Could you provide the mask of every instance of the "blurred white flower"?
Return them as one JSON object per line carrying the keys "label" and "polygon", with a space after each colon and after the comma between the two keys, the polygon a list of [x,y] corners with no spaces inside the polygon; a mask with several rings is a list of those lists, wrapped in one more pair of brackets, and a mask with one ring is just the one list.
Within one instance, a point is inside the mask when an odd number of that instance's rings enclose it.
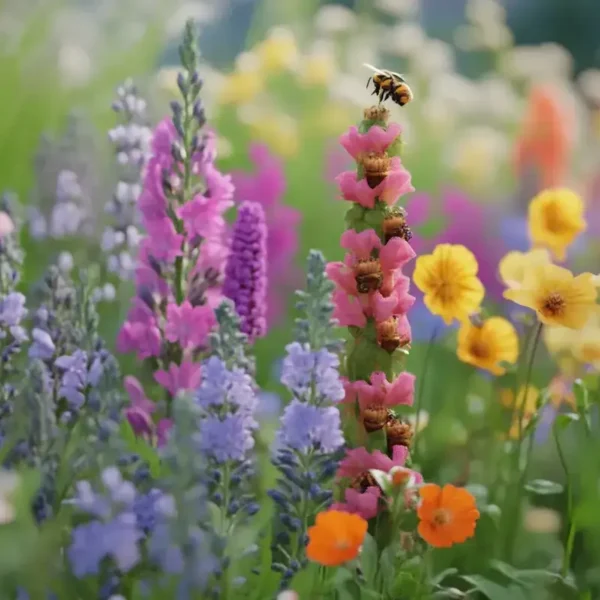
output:
{"label": "blurred white flower", "polygon": [[351,43],[347,46],[344,59],[346,70],[351,73],[366,72],[363,64],[368,63],[381,68],[389,68],[392,70],[397,70],[387,65],[382,65],[379,51],[377,47],[377,42],[385,32],[387,28],[377,25],[372,25],[368,26],[364,25],[361,30],[354,35]]}
{"label": "blurred white flower", "polygon": [[337,4],[329,4],[321,7],[318,11],[315,18],[315,27],[320,33],[327,34],[334,34],[347,31],[353,28],[357,22],[357,17],[355,12],[349,8],[345,6]]}
{"label": "blurred white flower", "polygon": [[334,81],[330,81],[329,91],[330,97],[335,100],[341,100],[363,108],[375,100],[370,95],[373,91],[366,88],[366,83],[370,72],[363,67],[362,71],[364,72],[365,76],[364,78],[357,76],[346,74],[339,74]]}
{"label": "blurred white flower", "polygon": [[573,58],[565,48],[555,43],[547,43],[536,46],[518,46],[509,50],[504,57],[501,66],[502,71],[512,77],[535,81],[545,81],[557,78],[564,79],[570,77],[573,66]]}
{"label": "blurred white flower", "polygon": [[404,17],[418,12],[420,1],[418,0],[375,0],[375,6],[380,10],[392,16],[399,17]]}
{"label": "blurred white flower", "polygon": [[187,1],[177,9],[173,13],[168,19],[166,23],[166,33],[169,38],[179,38],[187,20],[192,19],[197,23],[206,24],[214,21],[220,13],[217,9],[216,4],[199,1]]}
{"label": "blurred white flower", "polygon": [[381,46],[387,53],[403,57],[421,52],[427,41],[427,37],[421,25],[416,22],[409,21],[400,23],[389,28],[387,33],[379,39]]}
{"label": "blurred white flower", "polygon": [[552,509],[543,507],[529,507],[524,516],[524,529],[531,533],[536,533],[545,534],[556,533],[560,530],[562,522],[560,514],[556,511]]}
{"label": "blurred white flower", "polygon": [[57,261],[57,264],[60,270],[64,272],[64,273],[68,273],[72,270],[74,265],[74,261],[73,257],[71,253],[67,251],[64,251],[59,254]]}
{"label": "blurred white flower", "polygon": [[478,82],[478,104],[481,113],[503,121],[513,122],[521,118],[523,101],[513,88],[509,81],[499,76],[493,75]]}
{"label": "blurred white flower", "polygon": [[296,592],[289,590],[288,591],[284,591],[279,593],[276,600],[299,600],[299,596]]}
{"label": "blurred white flower", "polygon": [[478,125],[469,128],[448,147],[446,158],[449,166],[465,184],[475,187],[479,187],[489,185],[494,182],[498,174],[500,166],[505,162],[510,150],[509,140],[503,133],[487,125]]}
{"label": "blurred white flower", "polygon": [[588,69],[581,73],[578,78],[578,83],[585,97],[594,103],[600,105],[600,69]]}
{"label": "blurred white flower", "polygon": [[244,72],[258,72],[261,67],[261,61],[257,54],[250,51],[240,53],[235,60],[235,66],[236,70]]}
{"label": "blurred white flower", "polygon": [[88,83],[92,75],[92,62],[89,54],[81,45],[67,43],[60,46],[58,54],[58,69],[62,84],[67,87],[78,87],[83,86]]}
{"label": "blurred white flower", "polygon": [[475,82],[457,73],[450,71],[449,72],[441,73],[431,80],[429,86],[429,97],[437,102],[443,103],[449,112],[470,113],[478,101],[478,93],[477,86]]}
{"label": "blurred white flower", "polygon": [[16,516],[16,512],[13,501],[13,496],[20,482],[19,476],[15,473],[10,471],[2,470],[0,473],[0,524],[7,524],[13,522]]}
{"label": "blurred white flower", "polygon": [[[419,427],[417,433],[418,433],[425,429],[429,422],[429,413],[424,410],[420,410],[418,414],[418,423]],[[410,414],[407,418],[409,423],[415,428],[417,424],[417,414]]]}
{"label": "blurred white flower", "polygon": [[442,98],[431,94],[424,100],[420,101],[421,117],[427,128],[429,134],[438,138],[445,138],[450,135],[456,125],[459,115],[457,111],[450,109],[449,104]]}
{"label": "blurred white flower", "polygon": [[429,39],[421,50],[411,56],[411,71],[413,72],[425,74],[429,77],[434,77],[442,73],[453,72],[455,69],[455,60],[454,49],[447,43],[437,39]]}
{"label": "blurred white flower", "polygon": [[504,23],[506,19],[506,9],[496,0],[468,0],[465,11],[465,15],[468,21],[474,24],[481,25],[486,25],[492,23]]}

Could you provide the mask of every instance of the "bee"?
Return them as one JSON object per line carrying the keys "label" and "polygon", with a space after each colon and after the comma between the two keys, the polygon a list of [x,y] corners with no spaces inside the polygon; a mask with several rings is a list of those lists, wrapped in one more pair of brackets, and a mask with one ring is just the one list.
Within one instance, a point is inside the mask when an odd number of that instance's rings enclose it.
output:
{"label": "bee", "polygon": [[410,102],[413,98],[412,91],[401,74],[386,70],[379,69],[367,63],[363,65],[375,72],[367,81],[367,89],[372,81],[374,88],[373,95],[378,95],[380,102],[390,99],[400,106],[404,106]]}

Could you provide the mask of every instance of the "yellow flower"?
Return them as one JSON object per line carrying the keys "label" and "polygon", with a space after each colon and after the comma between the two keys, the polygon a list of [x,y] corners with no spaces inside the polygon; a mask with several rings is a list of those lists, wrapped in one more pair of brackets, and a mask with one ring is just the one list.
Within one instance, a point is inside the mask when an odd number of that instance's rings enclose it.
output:
{"label": "yellow flower", "polygon": [[420,256],[417,260],[413,278],[416,285],[425,294],[424,299],[425,304],[432,314],[441,316],[448,325],[455,319],[463,321],[478,310],[484,298],[484,288],[477,276],[478,266],[475,256],[465,247],[461,245],[441,244],[435,247],[432,254]]}
{"label": "yellow flower", "polygon": [[264,82],[261,76],[257,71],[249,69],[245,70],[238,69],[227,76],[223,79],[219,93],[218,100],[220,104],[225,104],[242,105],[251,102],[264,89]]}
{"label": "yellow flower", "polygon": [[298,56],[298,50],[295,38],[292,32],[286,28],[278,27],[271,30],[268,36],[265,40],[258,44],[254,51],[260,60],[262,71],[267,74],[275,74],[290,68],[295,64]]}
{"label": "yellow flower", "polygon": [[575,329],[581,329],[596,309],[597,290],[593,282],[593,276],[588,272],[575,277],[569,270],[552,264],[542,264],[530,268],[526,273],[521,287],[517,289],[509,289],[503,294],[506,298],[520,305],[530,308],[536,312],[540,322],[547,325],[559,325]]}
{"label": "yellow flower", "polygon": [[504,374],[506,370],[500,363],[507,363],[514,364],[518,358],[519,350],[518,336],[514,327],[508,320],[500,317],[492,317],[479,324],[474,324],[467,320],[462,323],[458,333],[458,344],[457,353],[459,360],[498,375]]}
{"label": "yellow flower", "polygon": [[566,257],[566,251],[581,232],[585,230],[587,225],[584,216],[585,207],[582,198],[570,189],[556,188],[543,191],[532,200],[529,207],[529,234],[532,242],[535,246],[548,247],[559,261],[564,261]]}
{"label": "yellow flower", "polygon": [[525,386],[521,386],[518,393],[516,403],[514,393],[512,389],[503,389],[500,393],[500,398],[501,402],[507,409],[518,411],[522,409],[525,415],[529,415],[534,414],[537,410],[537,404],[540,393],[539,389],[532,385],[529,385],[525,391]]}
{"label": "yellow flower", "polygon": [[336,72],[336,65],[333,56],[328,53],[314,53],[304,58],[300,66],[299,78],[301,83],[306,86],[324,86],[329,84]]}
{"label": "yellow flower", "polygon": [[521,286],[526,271],[532,267],[541,264],[547,264],[551,262],[551,258],[549,252],[545,249],[535,249],[524,253],[516,251],[512,251],[506,254],[499,263],[499,274],[504,284],[509,288],[517,288]]}
{"label": "yellow flower", "polygon": [[600,314],[596,311],[588,321],[573,341],[572,350],[574,357],[580,364],[592,366],[596,371],[600,370]]}
{"label": "yellow flower", "polygon": [[276,153],[282,156],[287,157],[294,156],[299,151],[300,141],[297,123],[293,118],[286,115],[267,115],[263,118],[250,123],[250,128],[254,136],[258,139],[264,142]]}
{"label": "yellow flower", "polygon": [[[515,403],[514,392],[510,389],[502,390],[500,394],[500,400],[505,407],[513,411],[511,426],[508,433],[509,439],[519,439],[519,433],[523,432],[537,411],[537,405],[540,392],[536,387],[529,385],[525,391],[525,386],[520,387]],[[521,426],[519,428],[519,416],[522,414]]]}

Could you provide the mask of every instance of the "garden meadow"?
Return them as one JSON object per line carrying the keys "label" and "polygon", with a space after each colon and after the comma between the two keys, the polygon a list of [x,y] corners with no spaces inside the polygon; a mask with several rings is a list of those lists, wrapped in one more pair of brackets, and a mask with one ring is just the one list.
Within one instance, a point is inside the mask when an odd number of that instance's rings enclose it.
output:
{"label": "garden meadow", "polygon": [[[7,32],[1,44],[0,75],[6,84],[0,120],[3,142],[0,232],[0,600],[121,600],[267,600],[584,599],[600,598],[599,544],[600,268],[600,70],[574,74],[572,57],[557,44],[516,46],[502,6],[495,0],[469,0],[451,44],[429,36],[421,25],[418,0],[380,0],[352,10],[340,4],[259,2],[242,49],[229,67],[216,67],[203,53],[202,40],[228,13],[224,2],[163,3],[130,1],[97,7],[68,1],[0,9]],[[462,74],[459,64],[477,64],[477,78]],[[165,60],[164,47],[178,50]]]}

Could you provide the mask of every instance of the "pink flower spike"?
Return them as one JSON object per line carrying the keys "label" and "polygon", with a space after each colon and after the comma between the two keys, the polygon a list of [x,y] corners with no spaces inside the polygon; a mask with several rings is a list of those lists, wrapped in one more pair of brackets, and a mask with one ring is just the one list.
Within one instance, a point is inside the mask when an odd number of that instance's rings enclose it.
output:
{"label": "pink flower spike", "polygon": [[401,275],[396,278],[394,286],[392,296],[396,297],[397,303],[394,310],[394,314],[399,315],[407,313],[413,305],[415,301],[415,297],[409,294],[410,280],[407,276]]}
{"label": "pink flower spike", "polygon": [[357,259],[362,260],[370,258],[372,250],[381,248],[381,241],[375,230],[371,229],[366,230],[359,233],[352,229],[348,229],[341,235],[340,242],[341,247],[353,253]]}
{"label": "pink flower spike", "polygon": [[117,351],[124,353],[131,352],[136,352],[139,359],[143,360],[150,357],[159,355],[161,348],[161,341],[160,332],[156,326],[142,321],[126,321],[119,332],[116,342]]}
{"label": "pink flower spike", "polygon": [[129,407],[124,410],[124,414],[134,433],[138,436],[144,437],[146,438],[151,436],[153,428],[153,422],[150,414],[136,407]]}
{"label": "pink flower spike", "polygon": [[356,401],[357,395],[355,388],[355,382],[351,381],[345,377],[340,377],[344,388],[345,393],[345,397],[342,401],[343,404],[352,404]]}
{"label": "pink flower spike", "polygon": [[403,466],[408,455],[408,449],[402,446],[404,453],[395,450],[395,446],[393,452],[393,456],[391,459],[380,451],[376,450],[370,453],[363,447],[356,448],[347,450],[345,458],[341,462],[336,475],[336,479],[347,478],[352,479],[372,469],[377,469],[387,473],[393,466]]}
{"label": "pink flower spike", "polygon": [[172,263],[182,252],[181,247],[184,240],[184,236],[176,233],[173,223],[168,217],[158,220],[154,220],[146,223],[146,228],[148,235],[145,241],[148,243],[147,252],[157,260]]}
{"label": "pink flower spike", "polygon": [[377,322],[381,322],[386,320],[394,315],[396,307],[398,303],[398,299],[395,293],[389,296],[385,297],[378,291],[371,295],[370,302],[374,317]]}
{"label": "pink flower spike", "polygon": [[357,295],[358,293],[356,285],[356,279],[353,270],[343,263],[339,262],[331,262],[326,265],[326,274],[331,281],[340,289],[351,295]]}
{"label": "pink flower spike", "polygon": [[206,238],[213,236],[216,231],[220,231],[224,227],[223,211],[230,207],[225,203],[220,203],[215,196],[208,197],[198,194],[189,202],[187,202],[177,210],[178,217],[183,220],[185,229],[190,239],[196,236]]}
{"label": "pink flower spike", "polygon": [[171,363],[168,371],[160,370],[155,373],[154,379],[174,397],[180,391],[196,389],[199,385],[201,377],[201,365],[190,361],[183,361],[181,365]]}
{"label": "pink flower spike", "polygon": [[350,296],[343,290],[334,290],[332,297],[334,305],[333,318],[337,320],[340,326],[349,326],[364,327],[366,324],[366,318],[361,304],[356,297]]}
{"label": "pink flower spike", "polygon": [[356,126],[352,126],[347,133],[341,135],[339,140],[341,144],[354,159],[358,159],[361,154],[367,152],[375,152],[380,153],[385,152],[388,148],[400,134],[402,130],[399,124],[393,123],[385,129],[379,126],[373,126],[364,134],[359,133]]}
{"label": "pink flower spike", "polygon": [[403,266],[415,257],[416,254],[410,244],[405,240],[399,237],[394,237],[387,242],[380,250],[379,258],[383,272],[385,272],[394,270]]}
{"label": "pink flower spike", "polygon": [[395,445],[392,449],[392,458],[393,466],[403,466],[408,458],[409,451],[407,447],[402,445]]}

